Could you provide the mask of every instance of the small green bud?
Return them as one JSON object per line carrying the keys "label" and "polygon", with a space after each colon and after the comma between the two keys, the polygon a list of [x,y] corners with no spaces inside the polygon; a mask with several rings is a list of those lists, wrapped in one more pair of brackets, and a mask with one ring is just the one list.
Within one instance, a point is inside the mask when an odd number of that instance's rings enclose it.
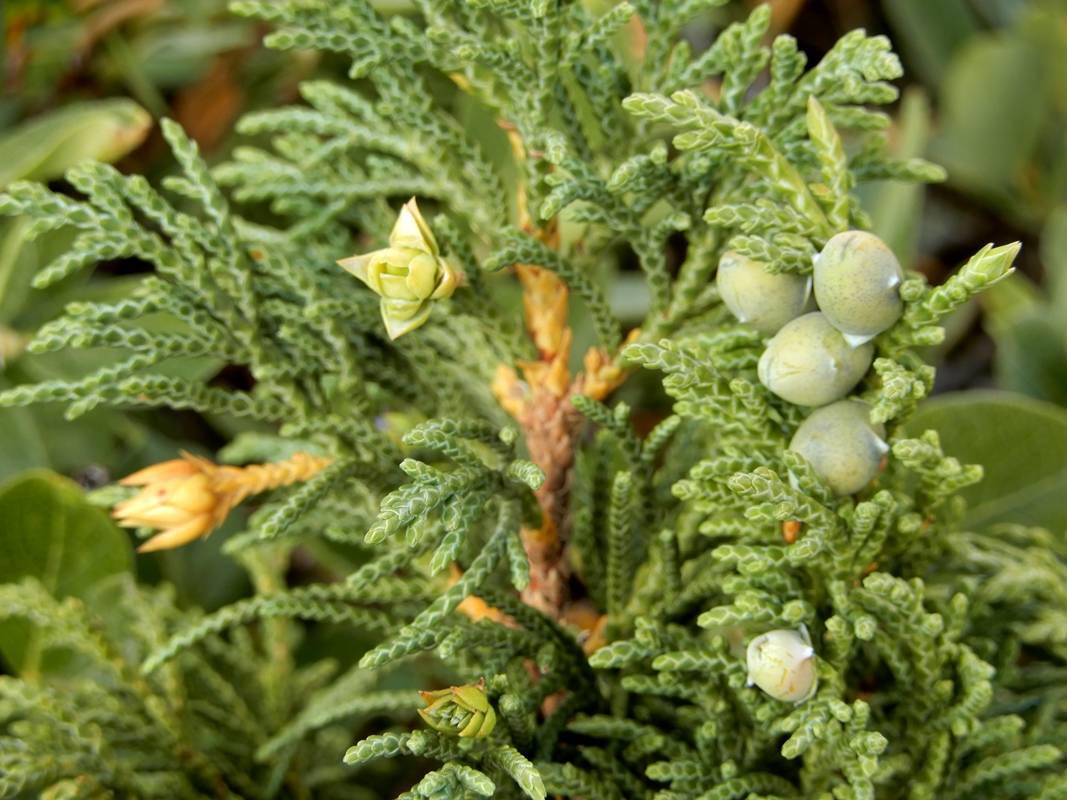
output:
{"label": "small green bud", "polygon": [[418,713],[429,726],[438,732],[465,738],[480,739],[489,736],[496,724],[496,714],[489,701],[485,689],[485,683],[483,678],[476,684],[457,686],[432,692],[419,692],[427,707],[423,709],[418,709]]}
{"label": "small green bud", "polygon": [[904,276],[900,264],[888,246],[878,236],[862,231],[846,231],[831,238],[816,258],[813,276],[815,296],[819,307],[833,326],[842,332],[851,346],[858,346],[893,325],[902,315],[904,306],[899,291]]}
{"label": "small green bud", "polygon": [[872,424],[870,420],[870,407],[864,402],[850,399],[840,401],[816,410],[801,424],[790,442],[789,449],[801,454],[838,496],[854,494],[867,485],[876,474],[889,448],[884,440],[885,426]]}
{"label": "small green bud", "polygon": [[877,621],[872,617],[868,615],[862,615],[855,620],[853,627],[855,634],[857,638],[866,641],[872,640],[877,630]]}
{"label": "small green bud", "polygon": [[381,297],[380,308],[390,338],[394,339],[422,325],[429,318],[433,300],[450,298],[462,277],[449,262],[440,256],[436,240],[412,197],[402,208],[389,238],[390,247],[336,262],[361,280]]}
{"label": "small green bud", "polygon": [[716,283],[722,300],[733,315],[741,322],[765,334],[774,334],[786,323],[804,313],[811,294],[811,277],[787,273],[770,274],[766,271],[761,263],[732,251],[726,251],[720,260],[716,276]]}
{"label": "small green bud", "polygon": [[806,629],[801,632],[790,630],[774,630],[759,636],[750,643],[747,649],[748,685],[755,685],[776,699],[799,704],[810,698],[817,690],[817,678],[814,659],[814,653]]}
{"label": "small green bud", "polygon": [[820,406],[842,398],[859,382],[872,363],[874,350],[870,343],[851,348],[840,331],[833,327],[821,312],[813,312],[797,318],[786,324],[769,343],[758,363],[758,376],[763,385],[780,397],[796,405]]}
{"label": "small green bud", "polygon": [[1014,273],[1012,265],[1021,247],[1021,241],[994,248],[988,245],[962,268],[957,276],[970,293],[984,290]]}

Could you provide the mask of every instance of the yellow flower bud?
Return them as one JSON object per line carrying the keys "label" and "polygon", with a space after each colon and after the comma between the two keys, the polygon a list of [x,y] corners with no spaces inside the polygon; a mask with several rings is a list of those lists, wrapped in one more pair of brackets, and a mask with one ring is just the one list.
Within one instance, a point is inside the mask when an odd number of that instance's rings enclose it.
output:
{"label": "yellow flower bud", "polygon": [[[178,547],[210,532],[216,525],[215,519],[219,500],[209,487],[209,479],[191,460],[177,459],[152,466],[135,473],[119,482],[125,486],[146,486],[138,495],[115,505],[112,514],[122,527],[148,527],[162,529],[162,533],[145,542],[139,549],[143,552]],[[222,516],[229,512],[228,507]]]}
{"label": "yellow flower bud", "polygon": [[799,704],[810,698],[816,692],[817,682],[813,650],[806,629],[801,633],[791,630],[774,630],[757,637],[749,645],[747,651],[748,685],[756,685],[776,699]]}
{"label": "yellow flower bud", "polygon": [[436,240],[412,197],[402,208],[390,236],[388,248],[340,260],[337,263],[362,281],[381,297],[380,308],[390,338],[394,339],[422,325],[428,318],[432,308],[432,301],[450,298],[462,277],[447,260],[441,257]]}
{"label": "yellow flower bud", "polygon": [[442,733],[456,735],[463,738],[481,739],[487,737],[496,726],[496,714],[486,695],[484,678],[477,683],[461,686],[456,686],[433,692],[421,691],[420,695],[427,705],[426,709],[418,709],[418,713],[430,727]]}
{"label": "yellow flower bud", "polygon": [[183,458],[160,463],[139,471],[120,481],[120,485],[145,487],[137,495],[114,506],[112,515],[122,527],[149,527],[163,530],[138,547],[139,553],[178,547],[206,535],[221,524],[236,505],[252,494],[306,480],[331,463],[332,459],[297,453],[290,459],[276,464],[253,465],[246,467],[219,466],[204,458],[183,453]]}

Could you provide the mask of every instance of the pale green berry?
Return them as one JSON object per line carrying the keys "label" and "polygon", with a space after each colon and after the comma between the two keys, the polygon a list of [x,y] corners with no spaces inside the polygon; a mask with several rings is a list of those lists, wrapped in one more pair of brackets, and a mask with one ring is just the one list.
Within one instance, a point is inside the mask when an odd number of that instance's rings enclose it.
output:
{"label": "pale green berry", "polygon": [[789,448],[803,456],[838,496],[854,494],[868,485],[877,472],[889,448],[884,440],[885,430],[883,425],[870,423],[870,406],[861,401],[849,399],[840,401],[816,410],[801,424],[790,442]]}
{"label": "pale green berry", "polygon": [[815,298],[820,309],[831,323],[843,333],[851,345],[858,346],[893,325],[903,313],[903,302],[898,292],[904,276],[900,264],[888,246],[878,236],[862,231],[848,231],[832,236],[815,260],[813,277]]}
{"label": "pale green berry", "polygon": [[870,343],[852,348],[840,332],[819,312],[813,312],[797,318],[786,324],[768,344],[758,363],[758,376],[763,385],[780,397],[796,405],[820,406],[844,397],[864,376],[872,363],[874,350]]}
{"label": "pale green berry", "polygon": [[816,691],[817,679],[813,648],[806,636],[793,630],[774,630],[757,637],[747,647],[748,685],[755,685],[776,699],[799,704],[810,698]]}
{"label": "pale green berry", "polygon": [[765,334],[774,334],[786,323],[804,313],[811,294],[811,277],[788,273],[771,274],[766,271],[762,263],[732,251],[727,251],[720,259],[716,277],[716,284],[724,304],[739,321]]}

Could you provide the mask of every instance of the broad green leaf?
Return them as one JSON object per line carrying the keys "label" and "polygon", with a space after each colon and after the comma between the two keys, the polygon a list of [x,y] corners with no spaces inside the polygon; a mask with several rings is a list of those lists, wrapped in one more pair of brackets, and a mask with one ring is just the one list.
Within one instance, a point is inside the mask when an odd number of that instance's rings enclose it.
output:
{"label": "broad green leaf", "polygon": [[132,564],[132,550],[127,536],[117,528],[106,513],[86,502],[82,490],[72,481],[47,470],[32,470],[0,486],[0,527],[3,531],[5,547],[0,550],[0,582],[12,582],[27,576],[37,577],[58,599],[71,595],[81,597],[92,584],[106,575],[129,570]]}
{"label": "broad green leaf", "polygon": [[47,181],[61,176],[66,169],[86,159],[112,162],[134,149],[144,138],[152,124],[151,116],[133,101],[126,99],[108,99],[69,105],[33,119],[0,136],[0,188],[22,179]]}
{"label": "broad green leaf", "polygon": [[962,526],[981,531],[996,523],[1009,522],[1045,527],[1058,535],[1067,530],[1067,411],[1055,405],[1008,392],[996,391],[970,391],[943,395],[923,404],[906,426],[909,435],[917,436],[927,429],[937,429],[944,451],[964,463],[978,463],[985,468],[985,480],[962,491],[969,507]]}
{"label": "broad green leaf", "polygon": [[[127,536],[115,526],[103,511],[90,505],[73,481],[46,470],[33,470],[16,477],[0,488],[0,529],[3,533],[4,547],[0,549],[0,582],[15,582],[27,577],[37,578],[58,600],[68,596],[84,597],[92,585],[104,577],[132,569],[132,550]],[[18,671],[39,666],[39,656],[31,627],[20,621],[5,621],[0,627],[0,651],[8,663]]]}
{"label": "broad green leaf", "polygon": [[1019,318],[1002,327],[990,327],[997,346],[994,368],[998,384],[1008,390],[1067,407],[1067,350],[1064,346],[1063,331],[1052,324],[1046,315],[1027,315]]}

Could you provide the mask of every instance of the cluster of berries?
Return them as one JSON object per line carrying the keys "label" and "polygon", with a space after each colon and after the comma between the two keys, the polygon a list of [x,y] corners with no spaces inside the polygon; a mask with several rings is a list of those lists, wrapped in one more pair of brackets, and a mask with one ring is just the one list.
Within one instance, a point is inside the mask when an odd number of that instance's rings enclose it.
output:
{"label": "cluster of berries", "polygon": [[716,283],[724,303],[738,320],[772,337],[758,363],[758,379],[773,393],[794,405],[816,407],[796,431],[789,448],[802,454],[838,496],[851,495],[870,483],[888,449],[883,425],[871,423],[867,404],[845,398],[870,369],[875,353],[870,340],[893,325],[904,312],[899,290],[904,271],[887,245],[878,237],[862,231],[848,231],[833,236],[815,259],[813,276],[767,272],[761,263],[729,251],[721,257]]}

